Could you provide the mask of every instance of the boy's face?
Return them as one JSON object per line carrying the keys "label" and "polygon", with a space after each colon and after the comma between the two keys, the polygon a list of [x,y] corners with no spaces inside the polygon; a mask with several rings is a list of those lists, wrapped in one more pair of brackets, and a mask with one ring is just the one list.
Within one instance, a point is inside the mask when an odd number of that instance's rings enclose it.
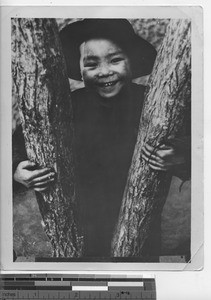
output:
{"label": "boy's face", "polygon": [[80,64],[81,74],[86,87],[95,91],[99,95],[104,98],[108,99],[117,96],[124,86],[128,85],[131,81],[131,69],[129,59],[128,57],[118,45],[111,41],[106,39],[93,39],[85,42],[80,46],[80,55],[81,53]]}

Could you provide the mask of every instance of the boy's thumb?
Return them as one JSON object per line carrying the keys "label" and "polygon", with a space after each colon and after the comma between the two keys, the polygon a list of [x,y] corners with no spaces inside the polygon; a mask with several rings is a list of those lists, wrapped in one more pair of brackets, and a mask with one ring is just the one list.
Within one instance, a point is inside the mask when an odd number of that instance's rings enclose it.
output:
{"label": "boy's thumb", "polygon": [[36,165],[35,163],[28,160],[26,161],[21,162],[21,164],[22,168],[26,168],[33,167]]}

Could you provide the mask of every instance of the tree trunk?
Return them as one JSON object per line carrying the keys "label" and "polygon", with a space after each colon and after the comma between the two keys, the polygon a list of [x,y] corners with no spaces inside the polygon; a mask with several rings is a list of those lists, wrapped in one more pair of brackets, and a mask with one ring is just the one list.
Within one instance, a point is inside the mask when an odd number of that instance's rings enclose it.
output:
{"label": "tree trunk", "polygon": [[142,113],[137,141],[127,182],[120,211],[119,218],[112,242],[112,256],[119,257],[141,256],[144,243],[148,237],[150,232],[150,226],[156,215],[161,213],[170,187],[171,177],[168,173],[159,171],[153,171],[141,156],[141,151],[143,146],[146,142],[153,146],[157,146],[166,140],[184,135],[185,117],[190,111],[191,85],[191,66],[190,45],[191,41],[190,32],[190,24],[189,20],[172,20],[169,25],[162,45],[158,53],[152,74],[150,78]]}
{"label": "tree trunk", "polygon": [[51,167],[57,170],[57,179],[48,190],[47,192],[37,193],[37,197],[40,210],[43,220],[45,231],[51,242],[53,250],[53,257],[80,257],[82,254],[83,238],[78,234],[77,217],[77,208],[74,179],[73,148],[74,129],[73,128],[71,106],[70,92],[66,69],[59,39],[57,26],[55,20],[51,19],[17,19],[12,19],[12,68],[14,91],[17,98],[23,130],[28,158],[42,167]]}

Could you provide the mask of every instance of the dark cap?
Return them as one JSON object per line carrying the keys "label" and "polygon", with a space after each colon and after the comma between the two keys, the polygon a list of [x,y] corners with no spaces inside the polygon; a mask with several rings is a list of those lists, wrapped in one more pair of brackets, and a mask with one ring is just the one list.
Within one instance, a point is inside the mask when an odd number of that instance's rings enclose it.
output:
{"label": "dark cap", "polygon": [[80,55],[79,46],[84,42],[94,38],[105,38],[111,40],[124,50],[130,59],[132,73],[132,77],[135,78],[150,74],[156,57],[156,49],[148,42],[136,34],[135,33],[130,22],[125,19],[84,19],[84,20],[75,22],[70,24],[61,30],[60,36],[68,70],[68,76],[73,79],[77,80],[81,80],[80,67],[79,63],[80,59]]}

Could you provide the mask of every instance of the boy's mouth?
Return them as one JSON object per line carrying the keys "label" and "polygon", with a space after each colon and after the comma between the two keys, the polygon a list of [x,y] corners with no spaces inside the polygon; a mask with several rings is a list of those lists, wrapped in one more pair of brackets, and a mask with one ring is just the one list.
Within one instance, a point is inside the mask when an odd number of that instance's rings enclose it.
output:
{"label": "boy's mouth", "polygon": [[109,87],[113,86],[118,82],[116,81],[112,81],[110,82],[102,82],[97,84],[101,87]]}

